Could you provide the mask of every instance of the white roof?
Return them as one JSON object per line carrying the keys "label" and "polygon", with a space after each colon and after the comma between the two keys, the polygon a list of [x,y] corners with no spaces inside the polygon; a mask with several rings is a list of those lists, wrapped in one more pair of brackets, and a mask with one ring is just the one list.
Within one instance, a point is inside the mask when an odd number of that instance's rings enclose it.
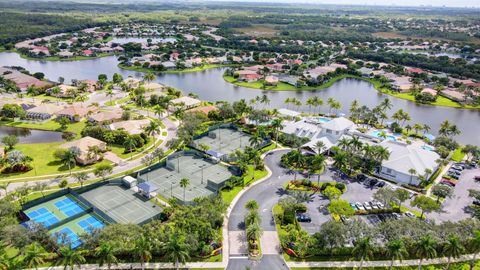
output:
{"label": "white roof", "polygon": [[342,131],[351,128],[354,124],[353,122],[348,119],[344,117],[340,117],[338,118],[332,119],[332,120],[324,124],[323,125],[324,128],[336,131]]}
{"label": "white roof", "polygon": [[441,157],[433,151],[426,150],[417,145],[410,145],[392,141],[386,140],[378,144],[388,149],[390,153],[389,159],[383,162],[382,166],[405,174],[409,174],[409,170],[413,168],[419,174],[423,174],[427,168],[433,171],[438,167],[437,163],[435,161]]}
{"label": "white roof", "polygon": [[321,127],[318,125],[314,125],[316,124],[309,123],[305,120],[301,120],[296,122],[291,121],[287,121],[284,123],[284,127],[282,130],[283,133],[290,134],[294,134],[299,137],[312,138],[318,136],[321,131]]}
{"label": "white roof", "polygon": [[300,115],[302,113],[300,113],[296,111],[291,110],[283,108],[279,109],[278,108],[278,113],[282,115],[287,116],[296,117]]}
{"label": "white roof", "polygon": [[193,98],[192,98],[188,96],[182,96],[182,97],[172,100],[172,104],[178,104],[182,103],[186,106],[188,107],[193,106],[199,105],[201,102],[200,100]]}

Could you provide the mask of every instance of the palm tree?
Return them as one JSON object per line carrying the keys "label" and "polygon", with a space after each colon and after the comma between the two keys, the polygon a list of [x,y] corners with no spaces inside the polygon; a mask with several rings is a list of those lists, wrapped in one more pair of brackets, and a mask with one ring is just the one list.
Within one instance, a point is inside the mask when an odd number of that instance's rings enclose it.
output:
{"label": "palm tree", "polygon": [[118,264],[118,260],[115,256],[115,252],[113,247],[110,244],[106,243],[102,243],[100,246],[95,249],[95,255],[98,259],[99,266],[107,265],[108,269],[111,269],[111,265],[113,264],[117,265]]}
{"label": "palm tree", "polygon": [[260,146],[264,140],[260,135],[259,132],[256,132],[254,135],[249,138],[249,141],[250,145],[256,148]]}
{"label": "palm tree", "polygon": [[476,230],[475,232],[474,230],[474,235],[468,242],[468,250],[473,253],[473,257],[471,262],[470,265],[470,269],[473,269],[474,266],[476,261],[476,257],[477,255],[480,251],[480,230]]}
{"label": "palm tree", "polygon": [[413,177],[417,174],[417,172],[414,168],[410,168],[408,171],[408,172],[410,175],[410,180],[409,184],[411,185],[413,181]]}
{"label": "palm tree", "polygon": [[394,240],[390,241],[387,245],[387,255],[392,258],[391,259],[391,263],[389,268],[390,270],[393,268],[393,264],[395,260],[397,260],[402,261],[405,255],[409,255],[405,247],[403,240],[399,239],[398,240]]}
{"label": "palm tree", "polygon": [[23,251],[24,255],[23,261],[28,268],[33,268],[38,269],[38,265],[39,266],[43,264],[45,259],[49,256],[49,253],[45,251],[45,249],[37,242],[33,242],[33,243],[25,247],[25,250]]}
{"label": "palm tree", "polygon": [[151,254],[152,248],[151,243],[142,235],[135,241],[135,245],[133,251],[133,255],[140,260],[141,265],[142,269],[143,270],[145,269],[144,264],[152,259],[152,252]]}
{"label": "palm tree", "polygon": [[257,249],[257,243],[256,245],[257,240],[261,237],[262,231],[262,230],[259,224],[257,223],[252,223],[246,227],[246,233],[247,239],[248,239],[254,243],[254,249]]}
{"label": "palm tree", "polygon": [[112,98],[114,95],[113,91],[111,90],[113,89],[107,89],[106,92],[106,96],[109,97],[109,103],[111,107],[112,105]]}
{"label": "palm tree", "polygon": [[72,173],[71,171],[72,167],[72,163],[74,167],[76,163],[76,159],[80,154],[80,150],[77,148],[79,147],[70,147],[70,148],[66,150],[63,154],[61,158],[61,161],[66,165],[67,165],[71,176]]}
{"label": "palm tree", "polygon": [[151,81],[155,80],[156,76],[154,73],[150,72],[148,73],[147,73],[143,76],[143,80],[147,82],[151,82]]}
{"label": "palm tree", "polygon": [[287,109],[288,108],[290,107],[288,106],[291,102],[291,99],[290,98],[286,98],[284,101],[284,104],[287,105]]}
{"label": "palm tree", "polygon": [[185,201],[185,197],[186,187],[189,186],[190,182],[190,180],[186,178],[182,178],[180,181],[180,187],[184,188],[183,189],[183,202],[186,203]]}
{"label": "palm tree", "polygon": [[129,137],[126,137],[124,142],[124,146],[127,152],[131,152],[131,158],[133,158],[133,150],[136,148],[137,144],[136,140],[131,136],[127,136]]}
{"label": "palm tree", "polygon": [[179,269],[179,264],[185,264],[190,257],[189,254],[189,246],[185,242],[185,236],[177,233],[172,233],[169,238],[167,242],[161,248],[166,258],[170,261],[174,262],[177,270]]}
{"label": "palm tree", "polygon": [[278,137],[280,129],[284,129],[282,128],[284,127],[282,123],[283,121],[282,119],[276,118],[278,119],[274,119],[271,123],[271,127],[275,130],[275,141],[277,147],[278,145]]}
{"label": "palm tree", "polygon": [[321,173],[325,170],[327,158],[325,156],[320,153],[316,155],[315,154],[312,164],[317,174],[317,186],[320,187],[320,185],[319,185]]}
{"label": "palm tree", "polygon": [[158,116],[159,120],[163,114],[166,110],[165,108],[159,105],[157,105],[153,108],[154,110],[154,114]]}
{"label": "palm tree", "polygon": [[423,260],[427,258],[432,258],[436,257],[437,253],[435,248],[436,244],[435,240],[428,234],[418,240],[414,245],[415,249],[416,256],[419,257],[419,262],[418,269],[421,270]]}
{"label": "palm tree", "polygon": [[328,97],[327,104],[328,104],[330,108],[329,109],[329,115],[331,115],[331,112],[333,108],[335,103],[336,103],[336,100],[330,97],[329,99]]}
{"label": "palm tree", "polygon": [[60,248],[60,254],[61,260],[60,258],[59,264],[63,265],[64,266],[64,270],[68,270],[67,269],[69,266],[71,270],[73,270],[75,265],[76,266],[81,267],[81,264],[85,263],[85,259],[83,256],[80,252],[73,249],[69,246],[64,247]]}
{"label": "palm tree", "polygon": [[448,260],[446,269],[448,270],[450,266],[452,256],[454,258],[458,258],[462,253],[464,249],[458,237],[459,236],[451,235],[447,240],[447,241],[444,246],[443,249],[444,254],[448,257]]}
{"label": "palm tree", "polygon": [[250,200],[246,202],[245,207],[247,210],[252,211],[257,211],[259,207],[258,202],[254,200]]}
{"label": "palm tree", "polygon": [[393,105],[389,98],[385,98],[380,104],[380,107],[384,110],[382,111],[389,110],[393,107]]}
{"label": "palm tree", "polygon": [[158,121],[150,121],[148,125],[144,128],[144,132],[145,131],[147,135],[152,136],[156,134],[159,134],[161,131],[160,125]]}
{"label": "palm tree", "polygon": [[370,237],[367,237],[360,240],[356,243],[354,248],[352,251],[353,254],[359,258],[360,258],[360,265],[359,270],[361,270],[362,269],[364,260],[368,260],[373,254],[373,246],[372,246],[370,241]]}

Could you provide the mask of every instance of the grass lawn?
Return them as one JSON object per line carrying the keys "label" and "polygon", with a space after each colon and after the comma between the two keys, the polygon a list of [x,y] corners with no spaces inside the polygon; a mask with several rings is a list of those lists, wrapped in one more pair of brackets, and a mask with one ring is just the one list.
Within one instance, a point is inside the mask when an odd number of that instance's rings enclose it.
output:
{"label": "grass lawn", "polygon": [[452,160],[456,162],[460,162],[464,159],[465,155],[466,154],[462,152],[462,148],[460,147],[456,149],[453,153],[451,157],[451,161]]}
{"label": "grass lawn", "polygon": [[[469,270],[469,263],[463,262],[465,263],[453,263],[450,265],[450,269],[453,270]],[[446,264],[439,264],[437,265],[422,265],[422,269],[429,270],[441,270],[446,268]],[[310,267],[305,268],[293,267],[292,270],[322,270],[339,269],[341,268],[323,268],[319,267],[309,268]],[[368,270],[387,270],[390,268],[388,267],[364,267],[361,269]],[[409,270],[414,270],[418,269],[418,266],[406,266],[404,267],[394,267],[394,269]],[[480,270],[480,264],[478,261],[473,268],[475,270]],[[345,269],[349,270],[360,269],[358,268],[350,268],[342,267],[341,269]]]}
{"label": "grass lawn", "polygon": [[123,104],[129,101],[130,99],[130,97],[128,96],[125,97],[120,99],[109,101],[108,101],[104,104],[107,106],[114,106],[118,104]]}
{"label": "grass lawn", "polygon": [[[68,167],[60,163],[60,161],[56,160],[53,155],[55,151],[64,142],[53,142],[55,143],[31,144],[22,144],[15,146],[15,149],[20,151],[24,153],[24,154],[33,158],[33,162],[31,164],[33,167],[33,169],[27,172],[23,173],[0,174],[0,180],[6,180],[14,178],[27,177],[39,176],[52,174],[67,173],[69,172]],[[93,168],[95,164],[94,165],[84,166],[75,166],[72,170],[72,172],[82,170]],[[107,160],[102,160],[99,164],[111,164],[111,162]]]}
{"label": "grass lawn", "polygon": [[[252,180],[251,174],[252,176],[253,166],[251,165],[248,166],[248,171],[244,177],[243,179],[244,185],[245,186],[247,186],[266,176],[269,173],[265,170],[261,171],[257,170],[254,171],[254,177]],[[237,186],[232,189],[228,191],[221,191],[221,195],[225,203],[229,204],[228,205],[232,202],[235,197],[243,188],[242,186]]]}
{"label": "grass lawn", "polygon": [[[153,138],[150,138],[148,143],[142,147],[137,149],[131,153],[125,153],[125,149],[123,146],[119,145],[110,145],[111,151],[119,157],[123,159],[131,159],[129,158],[133,155],[135,155],[141,152],[152,145],[155,141]],[[155,145],[160,145],[163,141],[161,140]]]}
{"label": "grass lawn", "polygon": [[103,57],[115,55],[115,53],[104,53],[96,54],[98,55],[93,57],[87,56],[76,56],[69,58],[65,58],[58,56],[51,56],[42,58],[30,57],[26,55],[18,53],[23,58],[28,60],[47,61],[72,61],[87,60],[91,60]]}
{"label": "grass lawn", "polygon": [[204,64],[206,65],[196,67],[188,68],[180,70],[171,70],[159,71],[155,71],[149,68],[140,67],[134,66],[127,66],[120,64],[117,66],[123,69],[140,72],[144,72],[149,73],[147,72],[162,73],[171,73],[169,74],[176,73],[177,73],[198,72],[214,68],[228,67],[235,66],[237,65],[232,64]]}
{"label": "grass lawn", "polygon": [[[9,120],[4,120],[6,121],[0,121],[0,125],[15,127],[28,128],[33,129],[53,131],[59,131],[60,127],[60,124],[53,120],[50,120],[46,122],[42,123],[35,123],[17,122]],[[67,127],[66,131],[75,133],[77,135],[76,138],[80,138],[80,133],[83,129],[86,124],[85,120],[80,122],[70,123]]]}

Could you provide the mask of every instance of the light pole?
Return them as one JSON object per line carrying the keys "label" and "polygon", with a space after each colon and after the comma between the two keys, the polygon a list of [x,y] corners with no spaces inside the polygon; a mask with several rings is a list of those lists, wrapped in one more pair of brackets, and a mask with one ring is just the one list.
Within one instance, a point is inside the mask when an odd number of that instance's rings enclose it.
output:
{"label": "light pole", "polygon": [[175,184],[175,183],[173,180],[171,183],[171,198],[173,198],[173,184]]}

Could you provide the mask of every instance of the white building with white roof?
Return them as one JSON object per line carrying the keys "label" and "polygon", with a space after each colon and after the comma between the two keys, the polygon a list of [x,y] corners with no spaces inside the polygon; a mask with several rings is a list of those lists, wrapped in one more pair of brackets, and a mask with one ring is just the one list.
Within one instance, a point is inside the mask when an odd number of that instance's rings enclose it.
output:
{"label": "white building with white roof", "polygon": [[[378,144],[381,146],[386,148],[390,152],[390,156],[388,160],[383,161],[382,165],[377,174],[379,177],[396,182],[400,184],[418,185],[420,184],[419,175],[425,176],[427,180],[438,168],[438,163],[435,161],[441,157],[436,152],[424,149],[419,145],[411,145],[394,141],[386,140]],[[409,171],[413,168],[416,172],[413,176]],[[427,169],[431,170],[430,174],[424,173]]]}

